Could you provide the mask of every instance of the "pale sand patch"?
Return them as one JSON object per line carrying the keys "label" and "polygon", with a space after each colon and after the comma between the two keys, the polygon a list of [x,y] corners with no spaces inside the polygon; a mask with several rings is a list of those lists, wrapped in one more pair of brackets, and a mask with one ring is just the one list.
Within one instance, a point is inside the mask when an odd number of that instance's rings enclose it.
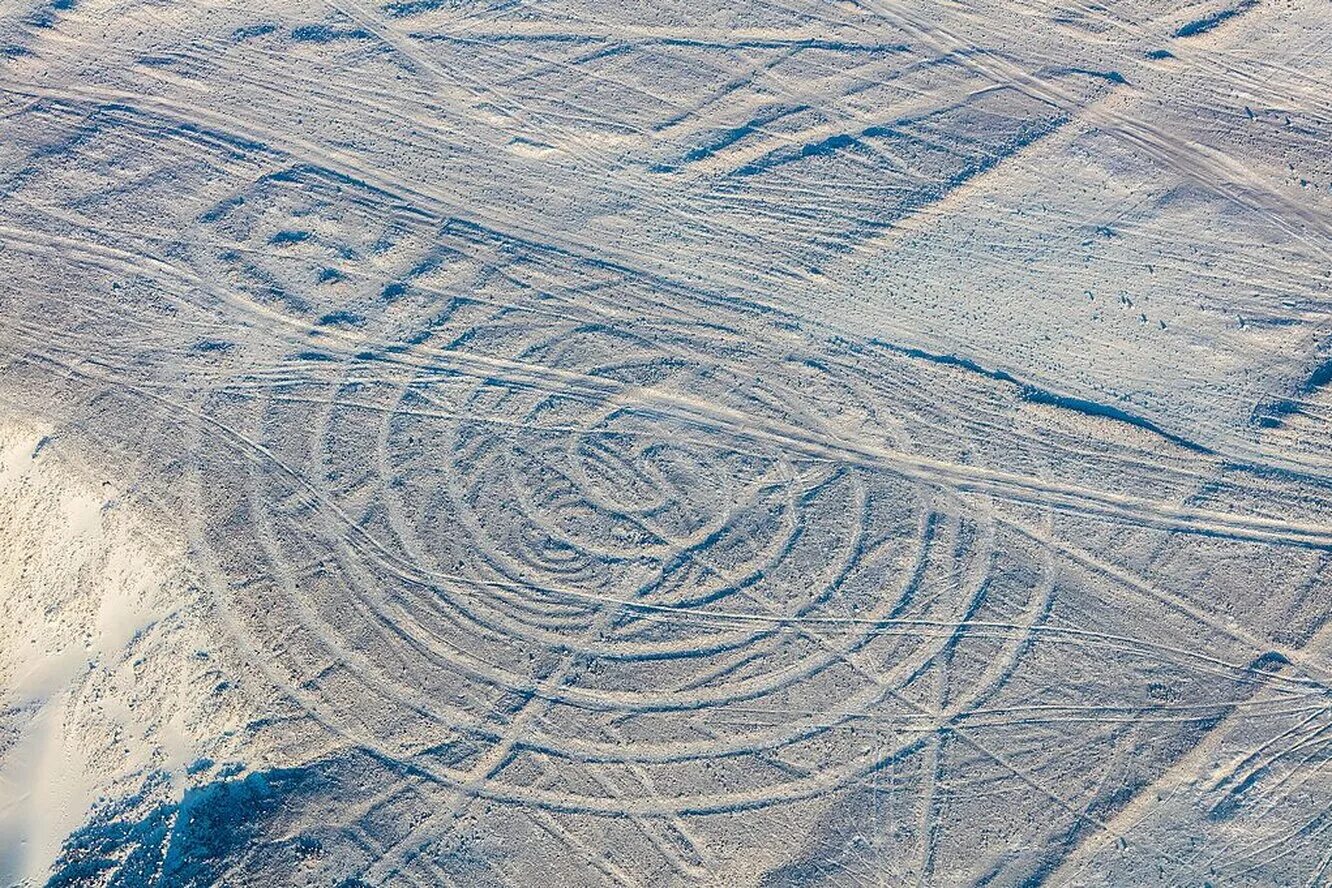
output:
{"label": "pale sand patch", "polygon": [[[195,757],[201,732],[186,724],[188,667],[193,651],[190,625],[174,619],[164,632],[160,624],[189,604],[191,595],[178,568],[181,552],[158,535],[146,535],[142,521],[117,501],[116,483],[87,476],[87,467],[75,464],[48,438],[51,430],[30,422],[0,421],[0,704],[4,733],[0,737],[0,883],[37,884],[44,880],[66,837],[87,819],[95,801],[119,782],[155,769],[177,774]],[[149,670],[169,675],[180,672],[164,686],[143,675]]]}

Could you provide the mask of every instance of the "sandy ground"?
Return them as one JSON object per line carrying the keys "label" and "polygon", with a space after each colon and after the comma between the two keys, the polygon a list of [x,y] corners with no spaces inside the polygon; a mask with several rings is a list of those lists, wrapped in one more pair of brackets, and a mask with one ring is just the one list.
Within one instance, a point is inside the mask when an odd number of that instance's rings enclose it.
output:
{"label": "sandy ground", "polygon": [[1332,577],[1332,302],[1332,7],[1322,0],[1139,3],[604,3],[574,2],[18,0],[0,8],[0,885],[1325,885],[1332,881]]}

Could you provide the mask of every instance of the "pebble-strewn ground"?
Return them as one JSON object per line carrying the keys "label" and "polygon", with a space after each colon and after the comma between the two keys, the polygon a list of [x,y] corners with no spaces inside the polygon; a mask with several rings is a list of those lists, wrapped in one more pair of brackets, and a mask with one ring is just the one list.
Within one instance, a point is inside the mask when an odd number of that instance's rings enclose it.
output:
{"label": "pebble-strewn ground", "polygon": [[1332,7],[1324,0],[1056,3],[1035,0],[693,3],[230,0],[19,0],[0,6],[0,885],[766,885],[1332,885],[1332,295]]}

